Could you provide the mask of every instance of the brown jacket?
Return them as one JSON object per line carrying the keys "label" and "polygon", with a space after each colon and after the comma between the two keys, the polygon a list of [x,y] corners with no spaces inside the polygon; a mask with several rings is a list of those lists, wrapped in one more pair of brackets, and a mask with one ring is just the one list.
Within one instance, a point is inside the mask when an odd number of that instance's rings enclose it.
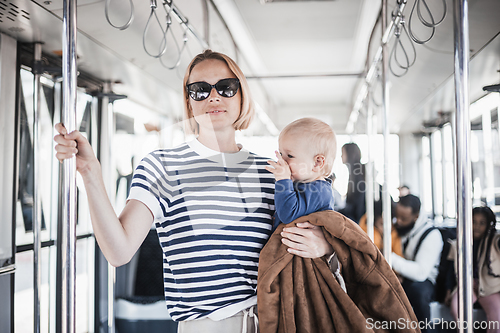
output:
{"label": "brown jacket", "polygon": [[259,261],[257,295],[260,333],[280,332],[289,333],[295,332],[322,333],[338,332],[343,333],[372,332],[421,332],[414,328],[417,321],[410,304],[397,278],[377,248],[359,226],[339,213],[332,211],[321,211],[296,219],[292,224],[308,221],[315,225],[322,226],[326,239],[333,247],[341,264],[343,277],[346,283],[347,294],[343,291],[331,272],[324,258],[307,259],[287,253],[287,246],[282,245],[280,233],[283,228],[283,224],[275,231],[261,252]]}

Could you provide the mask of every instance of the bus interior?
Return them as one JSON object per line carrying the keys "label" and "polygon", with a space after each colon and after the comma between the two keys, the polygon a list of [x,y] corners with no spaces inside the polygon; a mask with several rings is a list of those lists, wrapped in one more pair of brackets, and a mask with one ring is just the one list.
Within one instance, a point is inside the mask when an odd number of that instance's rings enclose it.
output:
{"label": "bus interior", "polygon": [[[190,60],[207,48],[227,54],[238,63],[248,80],[257,112],[250,128],[237,133],[237,141],[251,152],[273,158],[279,132],[285,125],[301,117],[315,117],[329,124],[337,135],[338,146],[355,141],[362,151],[362,162],[372,168],[371,181],[384,187],[383,195],[397,200],[402,184],[422,199],[422,211],[437,225],[455,228],[460,221],[470,228],[472,222],[464,218],[461,208],[488,204],[500,219],[500,135],[499,126],[500,92],[500,1],[494,0],[179,0],[79,0],[0,0],[0,155],[3,159],[0,171],[0,332],[65,332],[64,276],[64,224],[62,164],[54,157],[55,124],[64,120],[64,69],[73,41],[76,81],[75,128],[86,135],[101,163],[107,189],[117,214],[123,209],[135,167],[147,153],[160,147],[173,147],[189,139],[183,129],[182,79]],[[74,326],[77,332],[176,332],[176,323],[169,319],[163,296],[162,257],[154,227],[130,263],[117,268],[109,265],[98,247],[93,233],[83,180],[76,174],[76,231],[74,288],[76,293]],[[338,149],[334,167],[336,189],[345,197],[349,174]],[[470,173],[463,184],[458,165],[470,163]],[[466,68],[461,72],[458,50],[464,51]],[[470,192],[464,202],[458,199],[463,188]],[[461,37],[467,41],[466,46],[456,44]],[[470,129],[457,128],[465,120]],[[467,30],[460,29],[458,22],[465,22]],[[464,95],[466,104],[456,106]]]}

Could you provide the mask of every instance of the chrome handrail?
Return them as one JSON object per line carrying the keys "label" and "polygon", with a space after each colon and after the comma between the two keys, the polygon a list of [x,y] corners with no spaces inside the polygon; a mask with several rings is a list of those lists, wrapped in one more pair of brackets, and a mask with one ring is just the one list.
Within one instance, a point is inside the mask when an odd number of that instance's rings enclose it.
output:
{"label": "chrome handrail", "polygon": [[[76,254],[76,157],[69,158],[63,161],[63,185],[62,208],[62,237],[61,242],[62,264],[62,289],[60,293],[61,301],[61,329],[63,333],[74,333],[76,328],[75,322],[76,278],[76,268],[75,264]],[[77,31],[76,0],[64,0],[63,5],[63,35],[62,39],[63,53],[62,61],[63,83],[63,98],[62,121],[69,133],[76,130],[76,98],[77,78],[76,47]]]}
{"label": "chrome handrail", "polygon": [[469,39],[468,6],[468,0],[454,0],[453,12],[454,16],[454,44],[455,68],[454,77],[455,81],[456,125],[455,131],[456,141],[457,195],[457,240],[458,274],[458,308],[459,332],[473,333],[472,292],[472,204],[470,141],[471,131],[469,109]]}

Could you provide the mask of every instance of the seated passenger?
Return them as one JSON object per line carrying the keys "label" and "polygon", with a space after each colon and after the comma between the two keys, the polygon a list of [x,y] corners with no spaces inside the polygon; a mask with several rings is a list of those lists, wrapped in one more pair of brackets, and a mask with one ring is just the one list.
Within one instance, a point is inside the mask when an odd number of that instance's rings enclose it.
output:
{"label": "seated passenger", "polygon": [[[473,209],[473,302],[478,302],[486,313],[487,321],[490,322],[495,321],[497,326],[487,330],[487,333],[500,332],[498,325],[500,323],[500,234],[496,232],[496,219],[495,215],[489,207],[477,207]],[[453,316],[458,319],[458,294],[455,290],[451,297],[451,311]],[[457,267],[457,259],[456,242],[453,241],[448,258],[455,260],[455,272]]]}
{"label": "seated passenger", "polygon": [[[401,239],[402,244],[403,256],[392,253],[392,259],[393,269],[403,278],[402,285],[405,291],[419,321],[425,322],[430,320],[430,304],[433,299],[435,291],[435,285],[443,244],[442,236],[438,228],[426,233],[424,232],[428,229],[433,228],[432,224],[427,222],[420,214],[421,203],[419,198],[409,193],[408,195],[401,197],[396,207],[396,217],[397,221],[395,227]],[[422,333],[428,332],[424,327]]]}
{"label": "seated passenger", "polygon": [[[384,230],[383,226],[382,205],[382,201],[381,200],[377,201],[374,201],[374,237],[373,241],[374,243],[380,251],[383,251],[383,238]],[[401,240],[395,227],[393,225],[391,234],[392,242],[391,240],[392,248],[392,252],[393,252],[400,256],[403,256],[402,251]],[[367,213],[361,217],[359,226],[367,233]]]}

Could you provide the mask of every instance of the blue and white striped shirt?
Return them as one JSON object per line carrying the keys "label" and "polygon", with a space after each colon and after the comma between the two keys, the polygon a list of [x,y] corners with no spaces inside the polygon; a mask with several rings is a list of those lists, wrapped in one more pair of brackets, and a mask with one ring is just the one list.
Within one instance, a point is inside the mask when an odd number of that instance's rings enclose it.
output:
{"label": "blue and white striped shirt", "polygon": [[128,200],[133,199],[143,202],[154,214],[156,227],[163,253],[165,298],[170,315],[176,321],[189,320],[206,317],[216,320],[224,319],[256,303],[256,292],[259,252],[270,236],[274,209],[274,175],[265,169],[267,158],[259,157],[243,149],[233,154],[222,154],[205,147],[199,141],[195,140],[171,149],[156,150],[145,157],[135,171]]}

